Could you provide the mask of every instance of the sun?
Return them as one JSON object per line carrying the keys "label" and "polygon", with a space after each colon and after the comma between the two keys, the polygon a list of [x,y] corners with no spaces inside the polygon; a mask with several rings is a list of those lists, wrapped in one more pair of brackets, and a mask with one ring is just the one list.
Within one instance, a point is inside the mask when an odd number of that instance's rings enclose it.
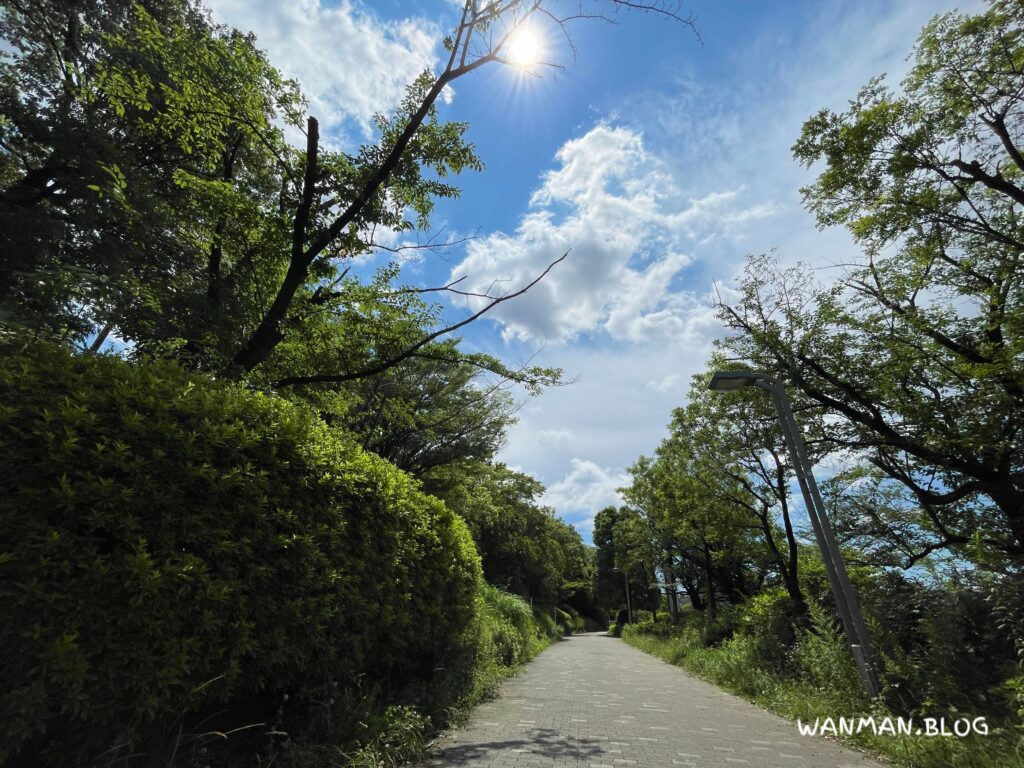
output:
{"label": "sun", "polygon": [[528,27],[522,27],[513,34],[508,44],[508,57],[511,62],[522,67],[529,67],[539,63],[542,51],[542,47],[539,37]]}

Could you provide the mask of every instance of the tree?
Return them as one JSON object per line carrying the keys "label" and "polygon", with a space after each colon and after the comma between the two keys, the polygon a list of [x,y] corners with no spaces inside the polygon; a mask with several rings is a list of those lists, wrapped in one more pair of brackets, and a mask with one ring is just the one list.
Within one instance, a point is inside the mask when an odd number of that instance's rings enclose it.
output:
{"label": "tree", "polygon": [[491,459],[504,442],[506,428],[514,422],[515,401],[501,387],[500,381],[483,387],[476,384],[482,370],[459,354],[453,341],[425,347],[422,354],[405,365],[389,369],[376,376],[359,380],[350,390],[358,399],[337,422],[362,438],[363,448],[371,451],[417,477],[426,478],[432,469],[468,460],[486,461]]}
{"label": "tree", "polygon": [[[696,608],[698,601],[714,616],[717,612],[721,598],[733,604],[744,601],[764,579],[764,556],[743,510],[734,501],[743,491],[719,466],[720,458],[714,454],[721,446],[708,440],[708,432],[702,433],[694,418],[696,410],[692,405],[674,411],[669,435],[657,448],[653,463],[642,459],[633,465],[634,480],[631,489],[625,490],[626,497],[647,496],[645,507],[654,510],[663,506],[661,526],[670,531],[670,541],[682,563],[688,563],[691,579],[704,593],[704,600],[691,602]],[[684,589],[691,590],[684,580]]]}
{"label": "tree", "polygon": [[[584,14],[558,18],[542,0],[499,0],[495,2],[465,1],[458,26],[444,41],[449,56],[439,75],[426,72],[414,83],[394,120],[378,120],[381,142],[368,150],[364,173],[348,189],[321,188],[318,160],[319,144],[316,120],[309,118],[301,197],[294,216],[288,269],[262,319],[233,358],[232,363],[246,372],[263,363],[283,337],[281,327],[293,302],[312,269],[324,257],[338,257],[336,242],[354,227],[365,226],[367,217],[380,210],[391,210],[391,226],[410,227],[400,214],[410,201],[423,226],[431,206],[430,195],[452,196],[455,189],[438,181],[424,181],[420,169],[427,165],[440,177],[480,164],[471,148],[462,142],[465,124],[438,124],[435,102],[448,85],[486,65],[497,62],[509,63],[506,53],[516,34],[534,16],[546,17],[561,27]],[[635,3],[613,0],[613,5],[661,13],[693,26],[692,19],[683,19],[675,10],[658,3]],[[333,196],[334,209],[316,226],[309,213],[319,209],[322,198]],[[524,291],[497,297],[488,296],[489,302],[472,319]],[[411,201],[393,200],[394,194],[410,188],[418,191]]]}
{"label": "tree", "polygon": [[[881,568],[910,570],[919,564],[929,568],[941,567],[940,555],[948,552],[949,545],[934,528],[923,524],[921,509],[911,491],[903,484],[871,465],[855,465],[822,483],[822,493],[828,507],[829,518],[838,539],[851,550],[853,561]],[[962,503],[959,509],[947,509],[946,515],[968,523],[974,511]],[[963,549],[969,552],[974,549],[974,559],[985,561],[994,568],[998,564],[983,556],[978,558],[979,542]],[[947,565],[955,558],[946,556]]]}
{"label": "tree", "polygon": [[[15,0],[4,3],[0,33],[13,51],[3,60],[0,102],[4,118],[0,131],[0,228],[4,257],[0,267],[0,319],[62,338],[82,339],[112,318],[127,327],[133,308],[144,308],[187,286],[209,247],[218,205],[209,216],[189,181],[207,182],[207,204],[222,178],[260,173],[265,159],[245,146],[257,131],[277,149],[273,132],[265,131],[266,113],[277,103],[286,114],[297,107],[297,89],[277,75],[247,37],[225,30],[214,30],[190,0],[152,3],[148,9],[123,0],[25,3]],[[179,87],[184,79],[195,85],[187,90]]]}
{"label": "tree", "polygon": [[608,609],[615,609],[626,603],[624,586],[622,576],[616,571],[615,556],[614,529],[618,516],[618,509],[612,505],[596,512],[592,539],[596,548],[595,559],[595,598],[598,605]]}
{"label": "tree", "polygon": [[1018,3],[994,2],[978,16],[947,14],[935,18],[923,31],[916,48],[914,66],[897,94],[877,78],[864,87],[845,113],[821,112],[808,121],[793,151],[805,165],[824,160],[825,170],[803,194],[821,225],[843,224],[865,248],[866,260],[829,289],[812,284],[804,269],[781,270],[764,256],[750,261],[737,303],[720,306],[723,319],[737,333],[725,345],[732,352],[788,379],[802,394],[832,415],[828,433],[834,447],[862,456],[910,490],[917,504],[919,523],[940,545],[964,553],[973,540],[992,551],[1018,558],[1024,553],[1024,466],[1020,440],[1024,426],[1024,312],[1021,304],[1024,276],[1020,261],[1024,238],[1018,207],[1024,200],[1024,163],[1019,147],[1024,68],[1023,10]]}
{"label": "tree", "polygon": [[[649,539],[646,525],[639,511],[626,507],[608,507],[598,512],[595,518],[593,538],[597,551],[595,555],[595,591],[598,604],[609,609],[624,607],[630,602],[635,610],[643,606],[655,612],[660,602],[660,593],[655,571],[657,555]],[[628,601],[626,591],[628,587],[629,593]]]}
{"label": "tree", "polygon": [[[795,478],[789,463],[777,413],[770,399],[762,391],[748,388],[724,396],[708,391],[706,373],[693,378],[688,396],[688,407],[674,410],[670,431],[671,437],[684,436],[704,448],[709,464],[709,470],[721,475],[725,482],[712,485],[721,500],[732,504],[755,520],[767,551],[768,559],[776,569],[797,612],[806,613],[806,603],[800,587],[798,542],[789,504],[789,489]],[[709,363],[711,371],[724,369],[727,363],[721,355],[715,354]],[[812,450],[817,446],[814,442],[806,441]],[[729,366],[743,368],[732,361]]]}
{"label": "tree", "polygon": [[639,527],[634,523],[635,537],[641,539],[646,535],[646,556],[662,574],[662,584],[666,595],[670,616],[674,622],[679,618],[678,594],[679,572],[687,553],[678,538],[676,526],[678,512],[669,502],[665,489],[672,481],[665,477],[665,462],[652,461],[649,457],[641,456],[628,470],[632,477],[631,486],[620,490],[624,499],[639,512],[643,527]]}
{"label": "tree", "polygon": [[537,503],[544,487],[532,477],[509,469],[504,465],[478,461],[469,461],[456,465],[450,465],[432,473],[428,481],[434,492],[467,523],[480,553],[484,574],[487,581],[508,591],[549,604],[558,603],[566,584],[577,585],[590,580],[589,560],[579,535],[572,527],[555,517],[553,510]]}
{"label": "tree", "polygon": [[[297,345],[316,339],[304,361],[327,360],[325,368],[288,371],[277,365],[275,379],[258,374],[253,381],[264,385],[338,384],[374,375],[410,360],[428,345],[526,291],[548,272],[516,290],[479,296],[484,306],[465,319],[445,326],[436,312],[420,313],[424,324],[400,346],[383,346],[360,369],[334,364],[348,346],[351,289],[346,262],[379,247],[376,231],[427,231],[434,200],[459,194],[449,177],[483,165],[465,138],[466,124],[440,120],[435,100],[453,82],[491,63],[505,63],[508,46],[521,27],[536,16],[565,30],[572,21],[600,14],[558,15],[540,0],[465,1],[459,23],[445,42],[448,57],[440,72],[422,72],[392,116],[377,116],[378,139],[351,154],[322,148],[316,118],[305,115],[297,84],[283,79],[255,46],[254,38],[212,24],[195,0],[134,4],[121,0],[29,3],[7,0],[0,31],[14,52],[4,63],[0,97],[6,118],[0,129],[0,214],[6,257],[1,269],[0,322],[99,347],[113,330],[142,355],[175,355],[192,366],[239,378],[270,364],[283,343],[292,347],[284,358],[294,359]],[[531,386],[557,383],[557,372],[534,367],[508,368],[483,355],[470,360]],[[693,26],[669,4],[610,2],[611,7],[653,11]],[[286,144],[278,120],[306,130],[305,152]],[[429,290],[463,294],[454,283]],[[425,249],[447,245],[429,237]],[[385,286],[386,298],[404,289]]]}

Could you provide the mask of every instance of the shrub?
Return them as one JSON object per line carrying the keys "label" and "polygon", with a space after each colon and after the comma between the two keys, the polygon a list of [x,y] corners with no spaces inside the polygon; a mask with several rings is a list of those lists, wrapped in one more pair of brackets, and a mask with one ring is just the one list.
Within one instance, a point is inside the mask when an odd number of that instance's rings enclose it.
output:
{"label": "shrub", "polygon": [[621,609],[617,612],[614,624],[615,628],[614,632],[615,636],[621,636],[622,628],[629,623],[629,612],[625,609]]}
{"label": "shrub", "polygon": [[557,610],[559,617],[559,622],[563,628],[563,634],[567,635],[575,633],[582,633],[587,631],[587,623],[585,618],[576,609],[569,605],[564,605]]}
{"label": "shrub", "polygon": [[533,638],[533,614],[528,604],[520,597],[483,582],[481,586],[481,609],[479,613],[482,619],[483,641],[489,648],[489,652],[500,666],[511,668],[525,660],[529,655]]}
{"label": "shrub", "polygon": [[633,634],[662,638],[668,638],[681,636],[683,627],[679,625],[672,624],[666,621],[645,621],[643,622],[634,624],[631,628]]}
{"label": "shrub", "polygon": [[711,615],[709,611],[687,611],[682,615],[684,624],[698,631],[701,639],[701,645],[710,647],[718,645],[730,639],[744,624],[744,605],[725,605],[719,608],[715,616]]}
{"label": "shrub", "polygon": [[572,634],[574,630],[573,623],[573,618],[570,613],[560,608],[555,607],[554,612],[559,629],[559,634],[563,636]]}
{"label": "shrub", "polygon": [[536,655],[561,633],[549,613],[541,610],[532,611],[522,598],[482,581],[478,602],[479,609],[464,642],[445,659],[445,667],[429,686],[411,699],[426,708],[435,726],[446,726],[461,721],[473,706],[493,695],[500,681],[512,674],[519,665]]}
{"label": "shrub", "polygon": [[882,681],[890,704],[900,710],[951,708],[967,711],[978,710],[994,713],[1003,708],[1008,716],[1012,710],[1010,702],[991,694],[1014,670],[1015,652],[1012,622],[1006,623],[1005,617],[1016,614],[1024,615],[1023,582],[1019,576],[996,577],[980,573],[952,578],[942,586],[924,584],[897,573],[885,573],[878,576],[863,593],[871,640],[884,662]]}
{"label": "shrub", "polygon": [[782,671],[785,667],[791,650],[796,639],[796,627],[803,623],[794,603],[784,588],[775,588],[759,593],[744,604],[742,612],[741,631],[752,638],[757,657],[776,671]]}
{"label": "shrub", "polygon": [[809,603],[810,628],[799,630],[797,641],[792,651],[792,658],[798,679],[836,701],[837,705],[849,705],[852,701],[862,706],[867,704],[859,673],[842,629],[817,602]]}
{"label": "shrub", "polygon": [[328,428],[308,410],[274,397],[184,372],[170,363],[131,365],[110,356],[73,356],[59,348],[41,346],[7,354],[0,364],[0,451],[7,461],[0,488],[0,764],[71,765],[120,743],[126,754],[165,749],[163,736],[200,727],[221,730],[266,721],[289,691],[294,701],[319,685],[365,679],[393,689],[429,674],[448,649],[459,645],[473,620],[480,563],[465,525],[437,501],[420,493],[408,477]]}
{"label": "shrub", "polygon": [[540,631],[543,636],[549,639],[559,638],[562,634],[557,623],[547,610],[540,608],[536,608],[533,612],[535,620]]}

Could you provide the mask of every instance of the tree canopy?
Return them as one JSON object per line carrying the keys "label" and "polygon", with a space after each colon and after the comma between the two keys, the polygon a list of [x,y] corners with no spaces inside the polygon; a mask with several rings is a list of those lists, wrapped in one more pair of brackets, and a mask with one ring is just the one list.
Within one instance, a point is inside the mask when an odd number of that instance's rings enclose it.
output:
{"label": "tree canopy", "polygon": [[769,257],[751,259],[736,302],[721,305],[721,317],[734,332],[725,345],[730,352],[786,379],[811,403],[833,416],[826,422],[830,445],[862,456],[909,491],[928,549],[958,547],[962,553],[975,541],[1005,557],[1024,554],[1024,467],[1020,442],[1024,423],[1024,328],[1022,250],[1024,239],[1018,207],[1024,199],[1019,144],[1024,56],[1020,4],[996,2],[980,15],[945,14],[936,18],[921,32],[911,70],[898,91],[873,78],[841,114],[824,110],[807,121],[793,151],[804,164],[825,163],[819,179],[804,190],[805,200],[822,226],[844,224],[865,249],[865,258],[833,285],[817,285],[802,267],[779,269]]}

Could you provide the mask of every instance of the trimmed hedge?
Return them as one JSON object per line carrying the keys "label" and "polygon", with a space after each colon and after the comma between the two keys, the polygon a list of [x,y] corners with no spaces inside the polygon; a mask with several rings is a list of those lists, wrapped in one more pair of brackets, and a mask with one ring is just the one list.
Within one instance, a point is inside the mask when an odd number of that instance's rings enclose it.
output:
{"label": "trimmed hedge", "polygon": [[0,765],[86,765],[106,749],[105,761],[165,748],[169,733],[237,727],[268,721],[286,695],[366,679],[393,689],[427,676],[449,649],[460,644],[472,622],[481,566],[465,524],[391,465],[362,451],[307,410],[276,397],[186,372],[168,363],[131,364],[106,356],[75,356],[62,349],[37,345],[29,351],[8,351],[0,363],[0,452],[5,462],[0,489]]}

